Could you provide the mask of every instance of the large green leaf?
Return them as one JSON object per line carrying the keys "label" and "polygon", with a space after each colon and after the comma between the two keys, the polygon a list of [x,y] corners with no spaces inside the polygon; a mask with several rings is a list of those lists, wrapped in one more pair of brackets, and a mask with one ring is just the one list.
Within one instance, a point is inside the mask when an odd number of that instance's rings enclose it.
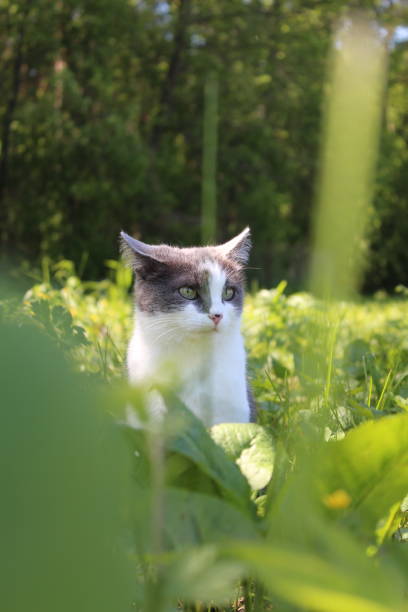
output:
{"label": "large green leaf", "polygon": [[[383,564],[381,558],[372,559],[367,556],[360,540],[361,531],[353,513],[351,489],[346,487],[344,479],[334,478],[338,472],[341,476],[344,462],[348,466],[357,464],[356,471],[360,476],[359,485],[363,491],[367,482],[376,483],[375,475],[381,483],[382,476],[377,463],[377,474],[363,469],[357,450],[357,441],[351,446],[345,446],[344,441],[333,443],[319,443],[314,452],[298,449],[296,467],[272,499],[268,509],[269,545],[260,546],[256,552],[245,545],[245,551],[239,558],[245,557],[271,592],[302,608],[332,612],[342,612],[349,609],[358,612],[378,612],[403,610],[403,568],[396,562],[394,570],[389,562]],[[389,462],[401,455],[402,448],[396,443],[389,450]],[[370,447],[372,428],[359,428],[355,433],[362,429],[366,445]],[[339,518],[353,517],[353,529],[349,530],[350,522],[343,523]],[[375,510],[380,518],[390,499],[380,509]],[[362,524],[366,516],[361,507],[360,518]],[[389,432],[394,441],[397,434]],[[357,529],[358,541],[354,536]],[[347,474],[353,471],[349,466]],[[325,489],[326,484],[333,488]],[[241,554],[234,549],[234,554]]]}
{"label": "large green leaf", "polygon": [[330,510],[342,512],[368,534],[373,534],[378,521],[386,515],[393,504],[402,501],[408,489],[408,414],[386,417],[376,421],[370,421],[350,431],[343,440],[329,443],[324,450],[320,463],[320,494],[323,502]]}
{"label": "large green leaf", "polygon": [[164,494],[164,511],[165,515],[164,532],[166,548],[175,550],[198,545],[233,539],[244,539],[255,540],[259,538],[256,523],[243,513],[227,502],[215,497],[197,492],[170,488]]}
{"label": "large green leaf", "polygon": [[1,390],[0,463],[1,496],[0,515],[2,530],[0,564],[1,586],[1,609],[13,612],[28,610],[46,612],[107,612],[118,609],[130,609],[136,588],[135,568],[127,553],[133,540],[130,510],[133,504],[131,473],[131,456],[115,423],[101,408],[101,398],[83,376],[74,376],[53,343],[32,327],[13,328],[0,324],[0,386]]}
{"label": "large green leaf", "polygon": [[389,575],[385,574],[366,558],[356,552],[350,559],[350,564],[342,567],[327,560],[316,552],[284,547],[263,543],[236,543],[223,547],[224,555],[229,559],[245,562],[247,566],[247,571],[252,572],[261,580],[269,591],[298,606],[302,609],[326,612],[398,612],[405,609],[400,595],[401,591]]}
{"label": "large green leaf", "polygon": [[262,426],[255,424],[222,424],[212,427],[211,431],[211,435],[215,442],[223,448],[228,456],[235,461],[247,479],[252,489],[257,490],[261,489],[267,485],[270,480],[272,475],[275,455],[274,445],[271,437]]}
{"label": "large green leaf", "polygon": [[199,490],[216,495],[227,500],[251,515],[255,515],[255,508],[250,499],[250,491],[247,481],[235,463],[227,455],[222,448],[215,443],[200,420],[184,407],[173,403],[171,411],[177,410],[182,417],[182,422],[176,434],[171,437],[167,443],[168,449],[178,456],[184,458],[184,463],[179,461],[178,469],[180,474],[176,484],[192,490]]}
{"label": "large green leaf", "polygon": [[[140,490],[139,497],[144,497],[153,480],[158,479],[166,486],[205,494],[232,504],[238,510],[245,513],[252,520],[256,515],[256,508],[251,500],[250,489],[247,481],[236,464],[212,438],[202,423],[174,397],[166,397],[166,402],[171,406],[166,422],[157,424],[153,430],[143,429],[135,429],[124,425],[124,430],[133,450],[134,458],[134,474],[135,484]],[[141,498],[139,506],[143,507]]]}
{"label": "large green leaf", "polygon": [[[299,560],[299,564],[288,562],[287,575],[282,575],[283,584],[288,582],[288,594],[280,591],[285,587],[272,581],[272,565],[270,577],[270,589],[292,601],[298,603],[290,593],[289,584],[296,593],[310,588],[310,599],[304,604],[318,610],[338,611],[344,605],[344,610],[376,610],[374,604],[380,604],[389,609],[400,610],[403,591],[403,571],[398,564],[382,563],[382,559],[368,557],[360,539],[355,538],[355,533],[326,513],[315,487],[314,478],[316,463],[305,458],[288,479],[268,509],[268,539],[274,560],[274,550],[283,551],[285,555],[295,555]],[[313,601],[319,592],[324,603],[331,593],[336,594],[333,604],[319,607]],[[365,608],[362,604],[357,607],[358,598],[368,600],[370,606]],[[345,606],[346,598],[350,598],[350,604]],[[355,609],[351,603],[356,598]]]}
{"label": "large green leaf", "polygon": [[171,487],[164,487],[156,496],[151,486],[147,489],[138,488],[136,498],[132,513],[135,523],[135,542],[137,553],[141,555],[150,555],[159,551],[181,552],[192,547],[228,541],[241,540],[257,541],[261,537],[258,522],[223,499],[199,492]]}

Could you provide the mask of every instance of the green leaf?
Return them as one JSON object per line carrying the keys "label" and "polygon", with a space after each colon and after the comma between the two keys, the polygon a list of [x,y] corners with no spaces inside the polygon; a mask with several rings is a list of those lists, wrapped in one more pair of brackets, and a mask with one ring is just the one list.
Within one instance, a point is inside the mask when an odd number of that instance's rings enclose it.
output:
{"label": "green leaf", "polygon": [[52,312],[53,323],[58,326],[60,326],[66,330],[64,331],[69,331],[72,325],[72,317],[69,311],[64,307],[59,305],[53,307]]}
{"label": "green leaf", "polygon": [[164,500],[165,515],[164,532],[166,547],[172,550],[233,539],[240,539],[257,540],[259,536],[256,523],[245,514],[227,502],[212,496],[197,492],[172,488],[168,488],[165,493]]}
{"label": "green leaf", "polygon": [[[72,373],[54,342],[32,326],[11,327],[0,325],[0,385],[2,395],[0,405],[0,472],[1,490],[0,521],[6,528],[2,534],[0,572],[2,578],[1,599],[2,609],[14,612],[30,609],[44,612],[105,611],[130,609],[136,587],[134,565],[127,552],[134,542],[125,539],[132,533],[133,521],[127,510],[133,505],[133,490],[131,476],[131,456],[116,424],[101,407],[101,396],[107,389],[98,391],[81,376]],[[21,582],[21,589],[16,584],[16,575]]]}
{"label": "green leaf", "polygon": [[274,444],[272,438],[262,426],[255,424],[243,424],[223,424],[214,426],[211,430],[211,435],[215,442],[223,448],[228,456],[235,461],[248,481],[253,490],[258,490],[264,488],[270,480],[272,475],[275,456]]}
{"label": "green leaf", "polygon": [[[309,609],[338,612],[345,610],[368,612],[377,612],[381,610],[401,610],[404,587],[404,575],[402,568],[383,561],[381,557],[369,558],[361,544],[361,527],[364,523],[365,514],[355,515],[352,494],[341,479],[333,479],[337,472],[341,473],[347,463],[356,464],[356,472],[361,467],[361,480],[354,485],[363,490],[367,483],[373,481],[374,475],[367,469],[356,445],[349,447],[344,444],[351,435],[363,430],[362,450],[366,447],[371,456],[373,451],[368,440],[374,441],[371,428],[361,427],[350,433],[343,441],[320,443],[311,454],[309,449],[298,450],[296,464],[275,496],[270,497],[267,514],[270,553],[265,546],[265,552],[271,559],[260,559],[257,572],[271,591],[293,603]],[[246,554],[251,560],[251,565],[255,570],[257,562],[247,550]],[[376,509],[379,519],[385,513]],[[262,550],[254,556],[259,559]],[[373,531],[369,534],[372,540],[374,535]],[[269,573],[265,568],[269,562]],[[397,457],[399,451],[394,447]],[[324,489],[322,482],[329,488]],[[353,535],[357,531],[358,539]]]}
{"label": "green leaf", "polygon": [[31,309],[33,313],[33,316],[46,326],[50,325],[51,317],[51,311],[50,306],[47,300],[37,300],[31,303]]}
{"label": "green leaf", "polygon": [[237,466],[227,455],[222,448],[215,443],[200,420],[183,406],[173,401],[171,411],[173,415],[177,412],[182,418],[182,425],[177,432],[167,443],[168,449],[189,460],[190,464],[186,463],[184,467],[184,480],[183,485],[187,488],[196,489],[197,484],[200,480],[200,472],[208,478],[213,485],[212,492],[205,488],[205,492],[211,492],[233,503],[240,509],[253,516],[255,515],[255,507],[250,500],[250,490],[247,482]]}
{"label": "green leaf", "polygon": [[371,421],[363,424],[349,432],[343,440],[327,444],[321,463],[322,500],[326,500],[326,506],[336,509],[330,502],[330,496],[342,490],[350,500],[344,507],[350,515],[350,511],[362,530],[369,534],[374,532],[377,522],[384,517],[395,503],[401,501],[406,493],[408,484],[408,414],[403,414],[383,418],[377,421]]}
{"label": "green leaf", "polygon": [[377,545],[381,545],[394,534],[397,530],[399,526],[401,518],[401,511],[402,505],[398,502],[393,505],[389,511],[387,516],[380,521],[379,522],[376,531],[376,537]]}
{"label": "green leaf", "polygon": [[357,566],[352,556],[348,565],[341,566],[324,558],[319,554],[311,551],[284,548],[264,543],[238,543],[222,547],[226,557],[246,563],[248,572],[252,572],[261,580],[269,591],[298,606],[303,609],[325,612],[396,612],[403,609],[401,600],[396,592],[395,583],[389,580],[389,576],[381,573],[369,559],[359,558],[360,562]]}
{"label": "green leaf", "polygon": [[290,371],[282,362],[275,358],[273,358],[272,361],[274,372],[278,378],[284,379],[290,375]]}

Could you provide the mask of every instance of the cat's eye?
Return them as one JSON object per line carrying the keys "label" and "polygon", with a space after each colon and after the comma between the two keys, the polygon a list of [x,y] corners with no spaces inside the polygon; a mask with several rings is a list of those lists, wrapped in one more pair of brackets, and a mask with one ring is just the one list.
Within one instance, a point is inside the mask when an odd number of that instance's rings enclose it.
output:
{"label": "cat's eye", "polygon": [[235,295],[235,289],[232,287],[226,286],[224,288],[222,296],[223,300],[228,301],[232,300]]}
{"label": "cat's eye", "polygon": [[178,289],[179,292],[182,297],[189,300],[193,300],[197,298],[198,294],[196,290],[191,287],[185,286]]}

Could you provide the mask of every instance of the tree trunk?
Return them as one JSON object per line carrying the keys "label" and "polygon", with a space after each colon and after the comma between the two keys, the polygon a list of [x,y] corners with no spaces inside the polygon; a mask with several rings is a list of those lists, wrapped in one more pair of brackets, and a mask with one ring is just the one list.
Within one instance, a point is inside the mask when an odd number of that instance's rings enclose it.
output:
{"label": "tree trunk", "polygon": [[8,176],[10,137],[12,123],[20,89],[21,81],[21,69],[23,62],[23,49],[27,17],[32,1],[33,0],[26,0],[16,38],[16,45],[14,59],[12,65],[11,86],[3,121],[1,137],[0,176],[0,239],[3,251],[5,250],[7,239],[7,216],[6,197]]}
{"label": "tree trunk", "polygon": [[214,243],[216,239],[217,212],[216,189],[217,144],[218,110],[218,79],[215,72],[210,72],[207,76],[205,84],[204,95],[203,149],[202,154],[202,213],[201,218],[202,240],[203,244]]}

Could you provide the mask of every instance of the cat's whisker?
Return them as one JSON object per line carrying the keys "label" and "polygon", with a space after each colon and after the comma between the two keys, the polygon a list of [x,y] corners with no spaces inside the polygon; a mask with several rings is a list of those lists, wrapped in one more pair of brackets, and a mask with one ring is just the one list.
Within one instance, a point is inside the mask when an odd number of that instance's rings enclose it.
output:
{"label": "cat's whisker", "polygon": [[153,330],[166,328],[167,329],[169,325],[169,321],[167,320],[163,320],[161,321],[157,321],[153,323],[145,324],[143,325],[144,329],[149,330]]}
{"label": "cat's whisker", "polygon": [[[157,342],[160,340],[166,339],[167,341],[171,340],[175,338],[179,335],[179,330],[176,328],[166,329],[162,334],[154,338],[154,341]],[[174,334],[174,336],[171,335]]]}
{"label": "cat's whisker", "polygon": [[156,341],[161,338],[166,336],[172,332],[176,335],[176,336],[180,334],[180,330],[177,328],[169,328],[168,325],[164,326],[153,329],[148,330],[148,334],[151,339],[155,341]]}
{"label": "cat's whisker", "polygon": [[167,313],[165,314],[156,314],[147,320],[144,320],[143,325],[146,326],[153,326],[157,324],[165,323],[167,326],[172,317],[172,313]]}
{"label": "cat's whisker", "polygon": [[[148,320],[143,320],[143,329],[149,329],[147,330],[160,328],[164,326],[169,327],[169,322],[168,318],[167,321],[164,317],[162,318],[150,321]],[[137,321],[136,319],[136,323],[137,325]]]}

